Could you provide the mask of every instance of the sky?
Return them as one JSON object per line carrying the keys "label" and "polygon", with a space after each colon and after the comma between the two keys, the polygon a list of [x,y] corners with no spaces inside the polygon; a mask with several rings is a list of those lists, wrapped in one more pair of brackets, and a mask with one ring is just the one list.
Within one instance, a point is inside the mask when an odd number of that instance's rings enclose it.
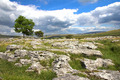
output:
{"label": "sky", "polygon": [[14,22],[18,17],[20,15],[24,16],[28,19],[32,19],[35,22],[34,31],[41,30],[46,34],[44,35],[55,34],[77,34],[90,32],[99,31],[107,31],[111,30],[120,29],[120,0],[0,0],[0,34],[9,35],[21,35],[21,33],[16,33],[14,30]]}

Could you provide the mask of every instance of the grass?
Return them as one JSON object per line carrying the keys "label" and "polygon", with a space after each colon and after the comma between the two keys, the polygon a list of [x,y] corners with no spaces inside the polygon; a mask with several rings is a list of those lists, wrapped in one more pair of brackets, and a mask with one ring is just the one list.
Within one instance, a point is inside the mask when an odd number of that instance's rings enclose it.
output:
{"label": "grass", "polygon": [[74,69],[80,70],[84,70],[85,69],[85,65],[83,64],[82,63],[79,59],[82,59],[82,55],[78,54],[79,55],[74,54],[70,54],[71,56],[70,55],[71,60],[69,62],[70,66]]}
{"label": "grass", "polygon": [[105,45],[103,46],[99,46],[99,48],[98,48],[103,54],[103,58],[107,59],[111,59],[113,62],[114,64],[115,62],[115,66],[110,66],[105,69],[107,69],[120,70],[120,42],[114,43],[111,42],[111,40],[104,40],[100,41],[96,41],[101,43]]}
{"label": "grass", "polygon": [[48,60],[42,60],[41,59],[40,64],[45,67],[48,66],[51,68],[52,67],[52,63],[54,60],[55,59],[50,59]]}
{"label": "grass", "polygon": [[14,66],[14,63],[6,62],[8,61],[2,60],[0,58],[0,77],[4,80],[52,80],[55,76],[56,78],[56,74],[52,71],[50,70],[46,71],[42,71],[41,74],[37,74],[36,72],[25,72],[25,70],[30,66],[28,65],[29,66],[20,67]]}
{"label": "grass", "polygon": [[67,53],[60,51],[50,51],[58,55],[67,55]]}
{"label": "grass", "polygon": [[[73,35],[72,38],[81,39],[88,37],[96,37],[109,36],[120,36],[120,29],[116,30],[114,30],[100,33],[88,34],[81,34],[83,35],[79,34],[71,34]],[[51,38],[54,39],[54,38],[58,39],[56,38],[61,39],[59,38],[64,37],[69,34],[64,34],[62,35],[52,35],[45,38],[49,38],[47,39]]]}
{"label": "grass", "polygon": [[81,77],[87,77],[87,75],[80,73],[76,73],[72,75],[77,75]]}
{"label": "grass", "polygon": [[6,50],[7,45],[2,44],[1,46],[0,44],[0,52],[5,52]]}

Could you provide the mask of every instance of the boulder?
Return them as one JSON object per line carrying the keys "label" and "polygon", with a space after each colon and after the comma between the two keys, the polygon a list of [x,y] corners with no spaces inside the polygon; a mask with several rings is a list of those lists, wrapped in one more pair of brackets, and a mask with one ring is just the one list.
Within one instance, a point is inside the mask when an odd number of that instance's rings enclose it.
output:
{"label": "boulder", "polygon": [[3,59],[7,59],[8,58],[6,53],[0,52],[0,58]]}
{"label": "boulder", "polygon": [[25,59],[20,59],[20,63],[23,65],[26,65],[31,63],[31,60]]}
{"label": "boulder", "polygon": [[97,70],[98,67],[106,67],[110,65],[114,65],[112,62],[112,60],[108,59],[96,58],[98,59],[94,60],[84,58],[84,59],[81,60],[81,62],[83,62],[86,68],[87,69],[91,71],[93,70]]}
{"label": "boulder", "polygon": [[79,49],[96,49],[98,47],[96,46],[91,42],[83,42],[79,44],[78,45]]}
{"label": "boulder", "polygon": [[99,70],[99,72],[94,72],[89,74],[95,76],[96,76],[106,80],[120,80],[120,72],[118,71],[105,70]]}
{"label": "boulder", "polygon": [[113,40],[112,43],[119,42],[120,40]]}
{"label": "boulder", "polygon": [[15,66],[22,67],[22,64],[20,63],[15,63]]}
{"label": "boulder", "polygon": [[53,71],[56,72],[57,76],[59,76],[67,74],[68,72],[72,72],[73,70],[69,64],[68,61],[71,59],[69,57],[65,55],[61,55],[60,57],[54,60],[52,64],[53,66]]}
{"label": "boulder", "polygon": [[18,59],[14,57],[14,54],[8,53],[7,54],[7,60],[10,62],[14,62]]}
{"label": "boulder", "polygon": [[31,66],[25,71],[28,72],[35,72],[33,71],[38,72],[39,75],[41,71],[41,70],[45,68],[38,62],[33,62]]}
{"label": "boulder", "polygon": [[22,58],[26,56],[28,53],[28,51],[26,50],[15,50],[14,54],[16,58],[17,57]]}
{"label": "boulder", "polygon": [[[64,49],[64,52],[66,52],[74,54],[83,54],[87,56],[92,56],[90,55],[98,56],[102,56],[102,53],[101,52],[97,50],[85,49]],[[62,51],[63,51],[63,50],[62,49]]]}
{"label": "boulder", "polygon": [[53,58],[57,56],[57,55],[51,52],[46,51],[42,51],[44,52],[40,54],[39,60],[45,60]]}
{"label": "boulder", "polygon": [[31,41],[31,45],[41,45],[41,42],[39,41]]}
{"label": "boulder", "polygon": [[15,58],[13,54],[9,53],[6,53],[0,52],[0,58],[3,59],[8,60],[10,62],[14,62],[18,59],[16,58]]}
{"label": "boulder", "polygon": [[12,44],[14,45],[8,45],[6,49],[11,51],[12,50],[21,49],[23,47],[20,45],[16,45]]}
{"label": "boulder", "polygon": [[66,74],[57,78],[52,79],[55,80],[90,80],[90,79],[82,77],[80,77],[76,75],[68,74]]}
{"label": "boulder", "polygon": [[28,55],[29,53],[29,57],[31,57],[31,60],[36,60],[34,61],[39,60],[45,60],[53,58],[57,56],[57,55],[51,52],[45,51],[29,51]]}

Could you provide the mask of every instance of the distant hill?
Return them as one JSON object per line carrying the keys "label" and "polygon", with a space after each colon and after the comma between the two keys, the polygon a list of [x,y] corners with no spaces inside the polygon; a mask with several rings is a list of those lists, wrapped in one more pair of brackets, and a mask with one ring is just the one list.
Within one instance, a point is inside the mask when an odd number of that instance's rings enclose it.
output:
{"label": "distant hill", "polygon": [[[94,37],[107,36],[120,36],[120,29],[116,30],[113,30],[105,32],[106,31],[100,31],[92,32],[81,34],[72,34],[73,36],[73,38],[81,38],[90,37]],[[69,34],[57,34],[55,35],[50,35],[45,38],[63,38],[67,35]]]}
{"label": "distant hill", "polygon": [[8,35],[4,35],[0,34],[0,38],[11,38],[20,37],[18,36]]}
{"label": "distant hill", "polygon": [[93,32],[88,32],[83,34],[93,34],[106,32],[107,31],[95,31]]}

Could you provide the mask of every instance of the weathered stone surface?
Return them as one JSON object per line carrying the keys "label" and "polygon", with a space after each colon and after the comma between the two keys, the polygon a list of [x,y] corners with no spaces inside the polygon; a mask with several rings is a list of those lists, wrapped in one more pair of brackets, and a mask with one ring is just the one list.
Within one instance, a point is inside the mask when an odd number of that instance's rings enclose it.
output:
{"label": "weathered stone surface", "polygon": [[6,49],[8,50],[12,50],[21,49],[23,47],[20,45],[16,45],[12,44],[14,45],[8,45]]}
{"label": "weathered stone surface", "polygon": [[37,61],[36,60],[38,61],[39,60],[45,60],[50,59],[56,57],[56,54],[52,53],[53,52],[43,51],[29,51],[28,55],[29,53],[29,57],[31,57],[31,60],[35,61],[33,60]]}
{"label": "weathered stone surface", "polygon": [[52,46],[57,47],[66,47],[71,48],[75,48],[75,44],[76,45],[80,42],[76,41],[66,41],[62,42],[56,42],[52,44]]}
{"label": "weathered stone surface", "polygon": [[35,41],[31,41],[30,45],[31,44],[32,45],[39,45],[43,44],[39,41],[37,41],[37,38]]}
{"label": "weathered stone surface", "polygon": [[90,80],[90,79],[82,77],[76,76],[78,75],[67,74],[62,76],[61,76],[57,78],[52,79],[55,80]]}
{"label": "weathered stone surface", "polygon": [[10,62],[14,62],[18,59],[16,58],[15,58],[13,54],[9,53],[6,53],[0,52],[0,58],[3,59],[8,60]]}
{"label": "weathered stone surface", "polygon": [[15,58],[16,57],[22,58],[26,56],[28,53],[28,51],[26,50],[15,50],[14,54],[15,52],[14,56],[15,54]]}
{"label": "weathered stone surface", "polygon": [[41,60],[50,59],[56,57],[57,55],[51,52],[45,51],[44,50],[42,54],[40,54],[39,60]]}
{"label": "weathered stone surface", "polygon": [[15,66],[22,67],[22,64],[20,63],[15,63]]}
{"label": "weathered stone surface", "polygon": [[95,60],[88,59],[84,58],[85,59],[81,60],[85,65],[86,69],[91,70],[97,70],[98,67],[106,67],[110,65],[114,65],[110,59],[106,59],[98,58]]}
{"label": "weathered stone surface", "polygon": [[69,57],[65,55],[61,55],[61,56],[53,61],[53,71],[55,71],[58,76],[64,75],[69,72],[72,72],[73,70],[69,64],[68,61],[71,59]]}
{"label": "weathered stone surface", "polygon": [[120,38],[119,36],[104,36],[102,37],[89,38],[85,38],[82,40],[91,40],[89,41],[98,40],[102,40],[109,39]]}
{"label": "weathered stone surface", "polygon": [[34,72],[32,71],[38,72],[39,75],[41,71],[41,70],[45,68],[38,62],[33,62],[31,66],[25,71],[30,72]]}
{"label": "weathered stone surface", "polygon": [[7,54],[7,60],[10,62],[14,62],[18,59],[14,57],[14,54],[8,53]]}
{"label": "weathered stone surface", "polygon": [[103,79],[108,80],[120,80],[120,72],[118,71],[105,70],[99,70],[99,72],[94,72],[89,74],[92,75],[94,75]]}
{"label": "weathered stone surface", "polygon": [[20,59],[20,63],[24,65],[30,64],[31,62],[31,60],[25,59]]}
{"label": "weathered stone surface", "polygon": [[7,54],[2,52],[0,52],[0,58],[3,59],[7,59]]}
{"label": "weathered stone surface", "polygon": [[116,43],[114,42],[119,42],[120,40],[114,40],[111,42]]}
{"label": "weathered stone surface", "polygon": [[102,56],[102,53],[101,52],[97,50],[85,49],[64,49],[64,52],[67,52],[75,54],[83,54],[87,56],[95,55],[96,56]]}
{"label": "weathered stone surface", "polygon": [[96,49],[98,47],[96,46],[91,42],[83,42],[79,44],[78,43],[78,47],[81,49]]}

